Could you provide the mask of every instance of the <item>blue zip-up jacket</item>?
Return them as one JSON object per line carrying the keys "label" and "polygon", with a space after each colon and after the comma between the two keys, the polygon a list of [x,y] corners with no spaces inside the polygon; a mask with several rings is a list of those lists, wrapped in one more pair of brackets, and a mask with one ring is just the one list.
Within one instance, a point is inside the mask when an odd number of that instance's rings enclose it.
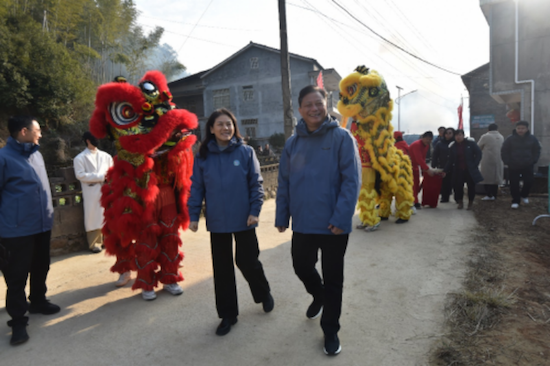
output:
{"label": "blue zip-up jacket", "polygon": [[276,227],[288,227],[290,217],[292,217],[292,230],[304,234],[333,234],[328,228],[329,224],[341,229],[347,234],[352,231],[352,221],[361,185],[361,164],[356,141],[348,130],[340,128],[337,120],[329,116],[316,131],[309,133],[302,118],[296,126],[296,133],[287,140],[280,160],[276,204]]}
{"label": "blue zip-up jacket", "polygon": [[258,225],[247,226],[248,215],[259,216],[263,202],[264,192],[262,185],[263,181],[258,160],[252,147],[243,144],[241,139],[233,137],[227,148],[221,151],[215,140],[211,140],[208,145],[208,154],[205,160],[198,155],[195,157],[193,170],[191,192],[188,202],[190,221],[198,221],[202,206],[203,199],[205,199],[206,207],[205,217],[208,231],[216,233],[233,233],[252,229]]}
{"label": "blue zip-up jacket", "polygon": [[0,150],[0,237],[9,238],[33,235],[51,230],[53,222],[53,209],[50,185],[47,175],[43,158],[38,150],[39,146],[31,143],[20,143],[9,136],[6,146]]}

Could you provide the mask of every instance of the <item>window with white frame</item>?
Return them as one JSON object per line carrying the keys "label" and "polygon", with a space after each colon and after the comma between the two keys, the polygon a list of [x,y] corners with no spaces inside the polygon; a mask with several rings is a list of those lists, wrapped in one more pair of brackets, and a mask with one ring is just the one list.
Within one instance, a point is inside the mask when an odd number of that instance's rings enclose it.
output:
{"label": "window with white frame", "polygon": [[246,136],[252,137],[250,138],[255,138],[256,136],[256,128],[254,127],[247,127],[245,128]]}
{"label": "window with white frame", "polygon": [[257,57],[251,57],[250,60],[250,68],[253,69],[258,69],[259,67],[259,58]]}
{"label": "window with white frame", "polygon": [[253,86],[243,86],[243,100],[246,102],[255,100],[254,99],[254,90]]}
{"label": "window with white frame", "polygon": [[258,125],[258,119],[243,119],[242,118],[241,123],[243,126]]}
{"label": "window with white frame", "polygon": [[220,89],[216,90],[213,90],[213,105],[214,109],[225,108],[230,108],[230,93],[229,89]]}

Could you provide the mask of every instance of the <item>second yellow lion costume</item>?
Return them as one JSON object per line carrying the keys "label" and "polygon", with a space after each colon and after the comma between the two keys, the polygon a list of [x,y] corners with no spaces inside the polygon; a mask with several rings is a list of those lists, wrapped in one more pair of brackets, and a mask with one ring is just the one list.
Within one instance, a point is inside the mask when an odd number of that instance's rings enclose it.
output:
{"label": "second yellow lion costume", "polygon": [[358,204],[362,226],[367,231],[376,230],[380,224],[381,217],[388,218],[391,213],[391,202],[394,195],[396,200],[396,215],[399,223],[408,221],[412,213],[413,197],[413,178],[410,158],[394,146],[393,128],[390,122],[393,104],[383,77],[373,70],[360,66],[355,71],[340,82],[340,100],[337,106],[345,121],[350,117],[355,120],[350,132],[357,138],[363,167],[362,172],[362,184]]}

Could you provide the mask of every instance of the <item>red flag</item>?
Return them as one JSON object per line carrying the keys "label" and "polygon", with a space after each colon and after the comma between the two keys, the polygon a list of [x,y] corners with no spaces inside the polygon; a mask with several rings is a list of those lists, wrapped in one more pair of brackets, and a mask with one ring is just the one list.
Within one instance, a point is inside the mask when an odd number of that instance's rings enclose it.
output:
{"label": "red flag", "polygon": [[319,74],[316,81],[318,87],[319,86],[320,88],[324,88],[322,72],[322,69],[319,73]]}
{"label": "red flag", "polygon": [[458,119],[459,117],[458,129],[463,129],[463,119],[462,115],[463,109],[463,102],[461,99],[461,103],[459,107],[458,108]]}

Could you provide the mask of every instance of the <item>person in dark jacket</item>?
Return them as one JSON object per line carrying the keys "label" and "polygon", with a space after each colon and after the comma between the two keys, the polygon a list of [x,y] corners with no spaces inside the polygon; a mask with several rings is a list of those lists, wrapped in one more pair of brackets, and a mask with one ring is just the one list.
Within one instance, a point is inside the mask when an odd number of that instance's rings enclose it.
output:
{"label": "person in dark jacket", "polygon": [[472,209],[475,196],[475,185],[483,180],[483,178],[478,167],[482,157],[482,153],[475,141],[472,139],[465,139],[463,130],[459,129],[455,131],[455,141],[449,145],[449,157],[444,172],[447,174],[452,172],[453,176],[453,185],[455,201],[458,203],[458,209],[463,209],[464,183],[466,183],[468,188],[468,197],[469,201],[467,209],[470,210]]}
{"label": "person in dark jacket", "polygon": [[[8,119],[9,138],[6,146],[0,150],[0,235],[3,245],[9,253],[7,265],[2,270],[7,288],[6,309],[11,318],[7,325],[12,327],[11,345],[25,343],[29,338],[26,330],[28,319],[25,315],[27,310],[31,313],[53,314],[60,311],[60,307],[49,302],[46,298],[46,281],[50,264],[50,240],[53,221],[53,209],[51,192],[43,158],[38,150],[41,133],[40,126],[33,117],[19,116]],[[25,289],[29,272],[30,274],[30,306],[27,302]]]}
{"label": "person in dark jacket", "polygon": [[[435,146],[433,156],[432,163],[432,168],[440,169],[444,169],[446,165],[448,160],[449,150],[449,146],[454,140],[454,128],[446,128],[444,135],[444,140],[439,141]],[[452,172],[448,172],[443,179],[442,182],[440,194],[441,194],[441,203],[448,203],[450,195],[452,191]]]}
{"label": "person in dark jacket", "polygon": [[193,170],[191,192],[188,202],[190,221],[189,229],[196,232],[204,198],[206,206],[205,211],[207,230],[210,231],[217,313],[222,320],[215,332],[220,336],[226,335],[237,322],[238,308],[235,275],[233,260],[233,236],[236,243],[236,264],[249,284],[254,301],[263,304],[263,309],[266,313],[273,311],[274,303],[269,284],[265,276],[262,264],[258,259],[260,253],[255,229],[258,224],[264,193],[259,163],[253,148],[244,144],[238,129],[236,118],[229,110],[224,108],[213,111],[206,124],[206,136],[195,159]]}
{"label": "person in dark jacket", "polygon": [[[516,123],[516,127],[512,134],[504,142],[501,149],[501,157],[504,164],[508,166],[508,173],[510,184],[512,199],[512,203],[511,207],[516,210],[519,206],[520,200],[525,204],[529,204],[528,196],[534,181],[534,166],[537,162],[540,156],[541,147],[539,142],[536,137],[529,132],[529,124],[525,121],[520,121]],[[520,192],[519,186],[520,180],[523,180],[523,186]]]}
{"label": "person in dark jacket", "polygon": [[[306,311],[306,316],[311,319],[316,319],[322,312],[321,323],[325,338],[324,351],[326,355],[336,355],[342,350],[337,334],[340,328],[339,318],[341,314],[344,273],[344,258],[352,225],[352,221],[361,185],[361,163],[356,140],[348,130],[340,127],[337,120],[328,115],[326,90],[315,86],[307,86],[300,91],[298,102],[301,118],[296,127],[296,133],[287,140],[280,159],[275,227],[282,233],[289,227],[290,216],[292,218],[292,257],[295,273],[303,283],[307,292],[313,296],[313,301]],[[319,274],[315,266],[321,249],[323,278]]]}

